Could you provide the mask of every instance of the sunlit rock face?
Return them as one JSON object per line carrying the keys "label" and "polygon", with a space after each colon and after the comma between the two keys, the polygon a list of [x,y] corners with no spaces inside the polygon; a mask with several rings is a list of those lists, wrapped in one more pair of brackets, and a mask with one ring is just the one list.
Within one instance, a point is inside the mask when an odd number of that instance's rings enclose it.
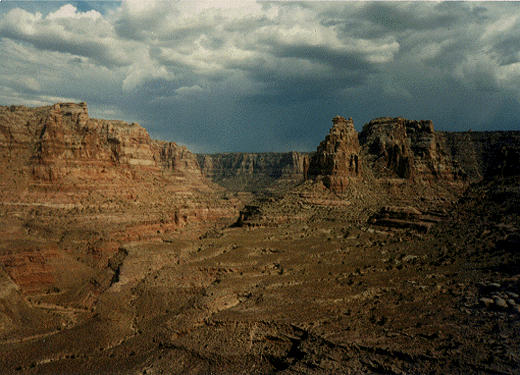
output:
{"label": "sunlit rock face", "polygon": [[[194,154],[172,142],[153,141],[143,127],[135,123],[90,118],[86,103],[61,103],[50,106],[32,108],[21,106],[0,106],[0,264],[10,278],[19,286],[22,293],[41,293],[57,285],[65,291],[106,268],[106,264],[117,252],[121,244],[131,241],[155,241],[160,237],[189,225],[210,225],[216,221],[236,218],[239,210],[233,199],[221,200],[222,188],[211,183],[203,177]],[[91,303],[107,284],[112,270],[94,284],[81,286],[84,294],[71,298],[77,302],[91,293]],[[69,272],[77,276],[68,278]]]}
{"label": "sunlit rock face", "polygon": [[353,121],[349,118],[348,120],[341,116],[337,116],[332,119],[333,125],[329,133],[318,147],[310,162],[308,177],[318,180],[321,180],[325,186],[336,192],[343,192],[350,179],[362,176],[361,167],[360,152],[361,150],[358,138],[358,134],[354,127]]}

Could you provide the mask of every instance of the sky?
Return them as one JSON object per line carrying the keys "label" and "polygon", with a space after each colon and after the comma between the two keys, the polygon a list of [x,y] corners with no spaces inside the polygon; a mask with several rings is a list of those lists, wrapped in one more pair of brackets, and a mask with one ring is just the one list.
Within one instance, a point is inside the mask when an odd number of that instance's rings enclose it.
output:
{"label": "sky", "polygon": [[312,151],[327,134],[335,115],[351,116],[359,132],[370,119],[386,116],[433,120],[436,129],[452,131],[481,130],[520,130],[520,2],[315,2],[227,0],[197,1],[28,1],[0,0],[0,104],[46,105],[58,102],[88,102],[90,117],[138,122],[147,129],[153,138],[177,142],[196,152],[231,152]]}

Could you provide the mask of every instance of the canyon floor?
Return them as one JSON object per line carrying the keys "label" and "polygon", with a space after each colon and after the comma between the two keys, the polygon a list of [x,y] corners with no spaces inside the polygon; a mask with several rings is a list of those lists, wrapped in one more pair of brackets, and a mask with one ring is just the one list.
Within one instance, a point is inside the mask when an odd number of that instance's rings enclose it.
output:
{"label": "canyon floor", "polygon": [[[66,292],[57,287],[41,293],[18,293],[20,309],[18,327],[0,338],[0,372],[18,374],[185,374],[298,374],[363,373],[386,374],[440,374],[453,373],[512,374],[520,372],[520,271],[519,267],[520,183],[518,177],[487,180],[471,186],[460,196],[449,190],[428,195],[402,186],[400,195],[381,195],[380,191],[354,185],[341,197],[315,185],[303,184],[287,194],[257,198],[254,214],[236,226],[230,221],[207,226],[189,225],[177,230],[159,232],[152,238],[125,242],[96,277],[78,267],[62,283],[69,286]],[[103,281],[92,305],[82,307],[77,289]],[[3,293],[9,293],[8,276],[3,275]],[[405,219],[392,219],[392,214]],[[80,287],[70,288],[76,281]]]}

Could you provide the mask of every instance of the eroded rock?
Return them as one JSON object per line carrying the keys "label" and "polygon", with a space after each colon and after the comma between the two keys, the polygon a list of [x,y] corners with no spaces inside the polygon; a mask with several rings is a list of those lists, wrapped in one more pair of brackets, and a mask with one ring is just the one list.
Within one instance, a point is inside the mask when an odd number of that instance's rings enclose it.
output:
{"label": "eroded rock", "polygon": [[354,124],[351,118],[347,119],[341,116],[337,116],[332,119],[333,125],[325,140],[320,143],[315,154],[311,157],[309,169],[309,177],[322,182],[327,187],[331,190],[337,192],[343,192],[348,184],[350,179],[362,176],[362,169],[360,157],[360,146],[358,138],[358,134],[354,127]]}

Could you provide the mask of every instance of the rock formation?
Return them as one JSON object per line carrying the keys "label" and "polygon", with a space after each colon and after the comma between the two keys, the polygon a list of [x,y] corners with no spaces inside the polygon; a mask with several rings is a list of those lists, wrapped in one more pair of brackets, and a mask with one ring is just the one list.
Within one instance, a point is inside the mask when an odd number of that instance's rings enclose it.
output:
{"label": "rock formation", "polygon": [[189,176],[193,180],[201,181],[202,177],[202,172],[197,160],[197,156],[191,152],[184,146],[180,146],[173,142],[169,142],[154,140],[152,143],[152,148],[154,152],[154,158],[163,171],[163,172],[175,175],[176,177]]}
{"label": "rock formation", "polygon": [[[389,118],[373,120],[358,136],[351,121],[337,116],[330,133],[314,155],[297,153],[197,155],[171,142],[153,141],[140,125],[89,118],[86,104],[61,104],[38,108],[0,106],[0,373],[38,374],[149,373],[436,373],[515,373],[520,366],[518,354],[520,322],[520,252],[520,132],[434,132],[431,122]],[[248,193],[232,194],[208,180],[212,179],[236,191],[247,189]],[[247,206],[235,197],[257,197]]]}
{"label": "rock formation", "polygon": [[310,179],[320,181],[333,192],[341,193],[346,191],[349,182],[370,179],[393,181],[397,183],[396,179],[413,183],[464,185],[470,182],[478,181],[486,176],[499,174],[503,176],[518,173],[517,161],[520,150],[520,132],[467,132],[461,133],[435,132],[432,121],[426,120],[419,121],[387,117],[375,119],[364,125],[363,130],[359,135],[355,130],[352,121],[337,115],[333,120],[332,128],[311,159],[308,175]]}
{"label": "rock formation", "polygon": [[417,230],[421,232],[428,232],[433,226],[435,224],[439,222],[445,214],[444,212],[432,212],[424,213],[413,207],[383,206],[378,213],[371,218],[370,222],[379,226],[394,228],[409,228]]}
{"label": "rock formation", "polygon": [[365,151],[364,155],[377,177],[396,177],[410,179],[453,179],[453,172],[450,159],[446,149],[442,146],[441,141],[434,130],[432,121],[415,121],[402,118],[378,118],[365,125],[359,137]]}
{"label": "rock formation", "polygon": [[351,118],[347,120],[341,116],[337,116],[332,119],[333,125],[330,132],[318,147],[310,162],[309,173],[309,177],[320,180],[324,183],[325,186],[336,192],[343,192],[350,179],[361,176],[360,147],[358,136]]}
{"label": "rock formation", "polygon": [[[222,189],[207,181],[202,175],[195,156],[185,148],[172,142],[153,141],[145,129],[135,123],[93,119],[89,117],[86,103],[62,103],[35,109],[21,106],[0,107],[0,266],[21,289],[23,293],[41,293],[57,283],[65,290],[79,288],[83,294],[70,299],[85,299],[87,305],[95,302],[95,296],[108,286],[113,270],[106,269],[106,262],[115,254],[122,243],[129,241],[155,241],[174,232],[184,226],[195,226],[235,219],[239,209],[236,201],[220,199]],[[89,283],[99,274],[103,282]],[[63,277],[68,272],[73,272],[76,277]]]}
{"label": "rock formation", "polygon": [[501,174],[518,174],[518,170],[519,160],[517,156],[520,152],[520,131],[495,131],[475,132],[441,132],[437,133],[441,139],[443,139],[450,156],[453,164],[457,171],[470,181],[477,181],[488,176],[495,176]]}
{"label": "rock formation", "polygon": [[204,176],[232,191],[258,191],[269,187],[276,183],[279,185],[282,183],[291,186],[302,182],[306,177],[309,165],[309,157],[308,153],[290,152],[285,153],[234,153],[202,154],[196,155]]}
{"label": "rock formation", "polygon": [[0,161],[4,167],[0,173],[4,176],[4,181],[12,179],[23,183],[9,184],[19,189],[32,184],[56,183],[63,184],[81,184],[83,188],[89,186],[98,190],[102,184],[117,184],[119,180],[146,178],[150,175],[173,176],[177,179],[184,177],[201,189],[207,188],[195,156],[184,147],[171,142],[153,141],[145,129],[135,123],[129,124],[121,121],[89,119],[86,103],[62,103],[51,106],[32,109],[22,106],[0,107]]}
{"label": "rock formation", "polygon": [[[119,121],[96,120],[89,118],[86,104],[62,103],[47,107],[32,109],[24,107],[0,107],[0,139],[2,164],[6,166],[5,172],[12,171],[27,178],[55,183],[60,182],[91,184],[99,180],[108,181],[125,173],[128,168],[158,170],[151,145],[151,140],[146,130],[137,124],[129,124]],[[121,165],[124,168],[114,168]]]}

